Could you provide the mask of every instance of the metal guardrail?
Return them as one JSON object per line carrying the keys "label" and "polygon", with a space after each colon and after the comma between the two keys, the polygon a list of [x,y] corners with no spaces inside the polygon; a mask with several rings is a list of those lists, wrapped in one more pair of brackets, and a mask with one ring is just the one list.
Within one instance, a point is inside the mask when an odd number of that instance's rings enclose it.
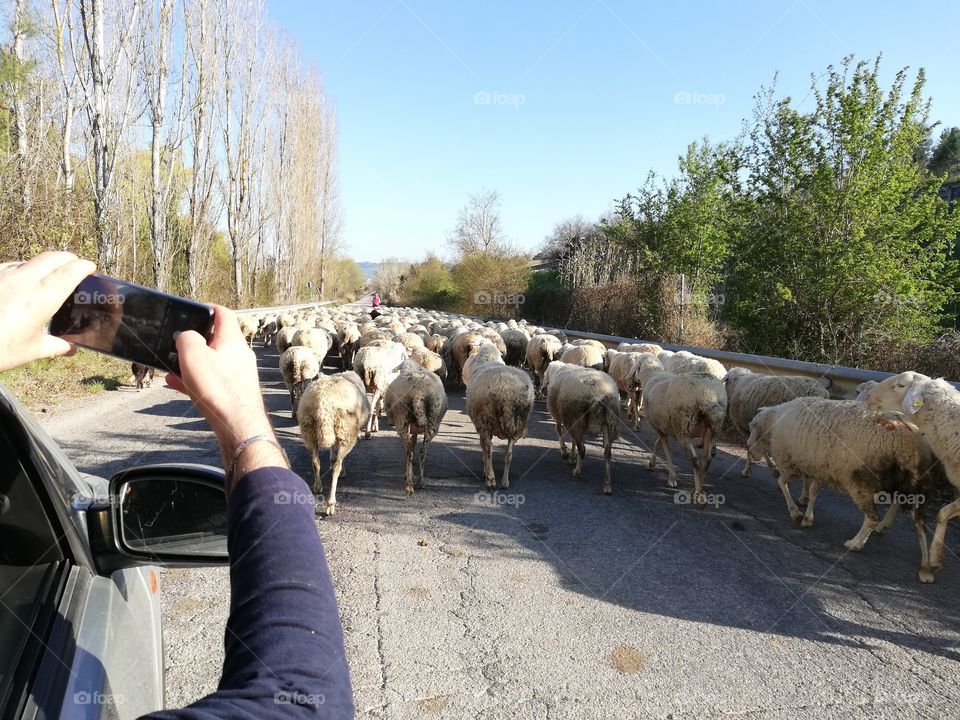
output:
{"label": "metal guardrail", "polygon": [[[776,375],[799,375],[817,378],[828,378],[831,382],[830,391],[831,397],[838,399],[850,399],[856,396],[856,386],[865,381],[880,381],[892,375],[891,373],[858,369],[826,364],[808,362],[705,348],[667,344],[661,342],[557,328],[569,337],[597,340],[612,348],[622,342],[635,343],[651,342],[673,352],[684,350],[701,356],[718,360],[728,368],[741,367],[760,373]],[[960,383],[952,383],[959,391]]]}
{"label": "metal guardrail", "polygon": [[285,305],[268,307],[246,308],[233,311],[238,314],[245,314],[266,312],[286,310],[296,310],[317,308],[335,304],[333,300],[315,302],[292,305]]}

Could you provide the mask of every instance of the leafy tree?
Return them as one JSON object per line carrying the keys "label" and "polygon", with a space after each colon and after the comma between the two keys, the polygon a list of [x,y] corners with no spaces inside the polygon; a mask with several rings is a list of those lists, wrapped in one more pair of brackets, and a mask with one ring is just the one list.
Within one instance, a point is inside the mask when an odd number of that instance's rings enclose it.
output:
{"label": "leafy tree", "polygon": [[824,88],[812,83],[817,107],[806,114],[794,109],[790,97],[775,100],[772,88],[760,93],[744,156],[746,187],[739,208],[740,220],[728,287],[735,302],[727,304],[727,314],[754,352],[845,364],[857,364],[881,343],[927,340],[938,326],[942,308],[954,293],[955,263],[949,259],[950,242],[960,225],[960,215],[950,215],[937,193],[940,180],[916,162],[914,153],[927,128],[928,103],[923,100],[924,73],[920,71],[910,86],[902,69],[886,92],[878,83],[879,58],[872,64],[847,57],[838,68],[828,67]]}
{"label": "leafy tree", "polygon": [[439,258],[432,254],[428,254],[425,260],[410,266],[403,287],[403,304],[442,310],[450,310],[460,304],[459,290],[453,278],[452,272]]}
{"label": "leafy tree", "polygon": [[931,153],[928,169],[935,175],[941,175],[946,174],[946,181],[950,182],[960,179],[960,127],[953,127],[942,132],[938,145]]}
{"label": "leafy tree", "polygon": [[453,279],[460,291],[460,307],[465,313],[488,317],[512,317],[520,315],[529,276],[529,256],[523,255],[502,256],[484,252],[477,252],[465,256],[452,270]]}

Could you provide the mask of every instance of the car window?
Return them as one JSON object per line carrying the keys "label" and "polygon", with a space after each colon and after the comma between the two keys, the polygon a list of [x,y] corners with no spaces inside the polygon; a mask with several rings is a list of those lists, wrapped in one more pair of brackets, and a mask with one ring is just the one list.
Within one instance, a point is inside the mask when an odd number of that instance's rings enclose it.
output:
{"label": "car window", "polygon": [[0,506],[0,716],[6,717],[24,701],[23,694],[44,644],[48,624],[52,618],[59,574],[65,564],[59,537],[52,526],[34,485],[10,442],[0,434]]}

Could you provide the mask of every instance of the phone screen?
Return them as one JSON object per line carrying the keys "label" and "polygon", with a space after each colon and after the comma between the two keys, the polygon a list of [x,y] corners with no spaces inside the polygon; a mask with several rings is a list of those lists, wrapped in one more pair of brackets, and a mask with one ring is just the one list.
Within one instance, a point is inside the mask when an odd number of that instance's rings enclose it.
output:
{"label": "phone screen", "polygon": [[213,308],[206,305],[106,276],[92,275],[85,278],[52,318],[50,325],[50,333],[83,347],[162,370],[179,374],[180,370],[175,344],[175,334],[192,329],[209,339],[212,327]]}

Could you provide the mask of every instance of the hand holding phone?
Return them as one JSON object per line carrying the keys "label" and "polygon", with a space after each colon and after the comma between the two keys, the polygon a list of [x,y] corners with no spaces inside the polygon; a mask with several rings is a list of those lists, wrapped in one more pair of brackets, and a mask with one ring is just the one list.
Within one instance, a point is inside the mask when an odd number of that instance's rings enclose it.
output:
{"label": "hand holding phone", "polygon": [[55,314],[50,323],[50,334],[79,346],[168,372],[179,374],[180,368],[175,339],[180,332],[192,329],[209,341],[212,329],[213,307],[114,278],[94,274],[84,278]]}
{"label": "hand holding phone", "polygon": [[0,263],[0,371],[8,370],[38,359],[69,355],[76,349],[74,345],[45,333],[45,326],[55,311],[80,280],[95,270],[95,263],[77,258],[72,252],[48,251],[39,254],[25,262]]}

